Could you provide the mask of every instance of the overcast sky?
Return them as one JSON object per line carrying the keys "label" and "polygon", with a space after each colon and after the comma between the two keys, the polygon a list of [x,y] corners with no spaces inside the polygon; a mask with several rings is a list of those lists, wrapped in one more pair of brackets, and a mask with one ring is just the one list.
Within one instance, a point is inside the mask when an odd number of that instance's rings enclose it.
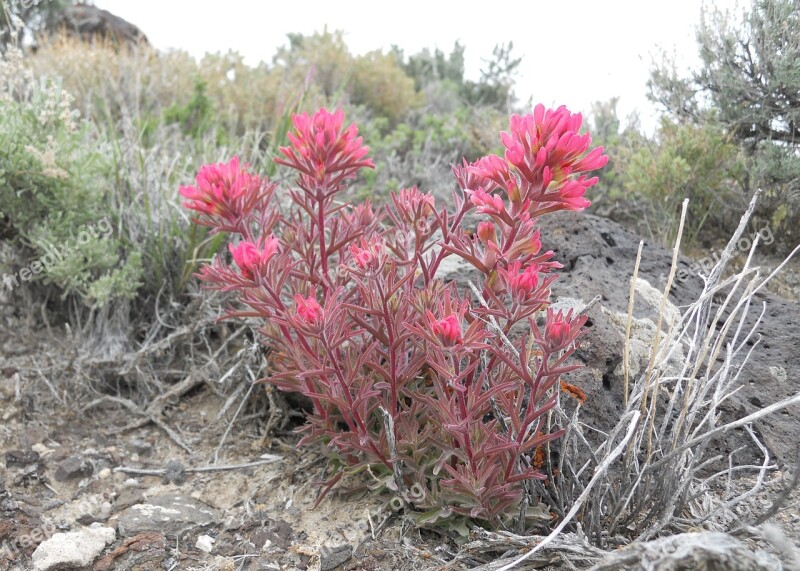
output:
{"label": "overcast sky", "polygon": [[[358,54],[397,44],[409,55],[427,47],[439,47],[448,54],[456,39],[466,46],[467,75],[477,80],[484,59],[489,58],[496,43],[514,41],[514,52],[523,59],[516,89],[519,99],[554,105],[566,104],[571,110],[589,113],[591,102],[619,96],[622,116],[637,109],[645,126],[652,126],[654,110],[645,97],[649,67],[660,46],[677,55],[678,61],[689,67],[697,61],[694,32],[703,2],[699,0],[565,0],[489,1],[484,4],[447,1],[407,0],[401,2],[325,1],[286,0],[279,2],[232,0],[202,2],[171,0],[96,0],[96,5],[126,19],[141,28],[156,48],[182,48],[199,57],[208,52],[235,50],[243,54],[248,62],[270,61],[277,47],[286,43],[286,33],[310,34],[323,29],[343,30],[350,50]],[[736,8],[737,0],[705,0],[721,8]]]}

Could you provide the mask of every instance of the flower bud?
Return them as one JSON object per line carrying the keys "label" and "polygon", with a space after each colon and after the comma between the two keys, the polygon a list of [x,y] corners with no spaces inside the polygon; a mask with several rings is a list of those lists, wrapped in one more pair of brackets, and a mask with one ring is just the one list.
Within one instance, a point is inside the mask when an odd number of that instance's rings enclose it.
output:
{"label": "flower bud", "polygon": [[437,322],[433,326],[433,332],[441,338],[445,345],[452,345],[463,342],[463,339],[461,333],[461,327],[459,318],[454,313]]}
{"label": "flower bud", "polygon": [[512,292],[518,297],[523,298],[531,294],[538,287],[538,266],[532,265],[524,269],[522,272],[510,277],[509,282]]}
{"label": "flower bud", "polygon": [[294,297],[298,316],[307,323],[316,323],[322,317],[323,309],[316,300],[314,296],[310,296],[306,298],[299,294]]}
{"label": "flower bud", "polygon": [[484,221],[478,224],[477,233],[479,238],[484,244],[488,244],[490,242],[497,243],[497,237],[496,228],[493,222],[488,221]]}
{"label": "flower bud", "polygon": [[545,339],[548,351],[554,353],[566,347],[572,340],[573,336],[572,309],[565,316],[562,309],[556,313],[549,309],[547,313],[547,319],[545,329]]}
{"label": "flower bud", "polygon": [[235,246],[229,243],[228,248],[236,264],[239,268],[243,277],[252,280],[256,274],[260,273],[268,261],[277,253],[279,245],[279,240],[272,235],[266,239],[262,249],[258,245],[246,240],[240,242]]}

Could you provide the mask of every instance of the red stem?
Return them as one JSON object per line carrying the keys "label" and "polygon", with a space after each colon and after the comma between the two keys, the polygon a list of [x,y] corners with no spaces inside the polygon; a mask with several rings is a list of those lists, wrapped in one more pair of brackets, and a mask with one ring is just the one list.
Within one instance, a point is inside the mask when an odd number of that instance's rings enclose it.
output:
{"label": "red stem", "polygon": [[326,247],[325,228],[325,194],[322,187],[317,187],[316,197],[318,204],[317,224],[319,233],[319,244],[321,269],[323,278],[321,282],[323,293],[323,299],[327,297],[328,289],[328,264]]}
{"label": "red stem", "polygon": [[368,432],[366,425],[354,405],[353,399],[348,386],[345,380],[338,361],[333,354],[323,332],[321,337],[322,345],[333,367],[338,382],[346,399],[353,419],[363,435],[367,438],[370,447],[373,452],[387,468],[392,469],[392,464],[388,461],[380,450],[378,450]]}

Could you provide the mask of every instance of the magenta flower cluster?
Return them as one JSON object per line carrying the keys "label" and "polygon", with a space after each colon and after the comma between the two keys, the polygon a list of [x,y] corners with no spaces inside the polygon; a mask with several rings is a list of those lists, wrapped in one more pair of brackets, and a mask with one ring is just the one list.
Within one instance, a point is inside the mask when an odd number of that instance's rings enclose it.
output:
{"label": "magenta flower cluster", "polygon": [[[286,189],[291,206],[281,209],[274,184],[248,171],[239,161],[201,167],[195,186],[180,188],[187,207],[195,211],[197,223],[231,235],[230,262],[220,255],[198,274],[208,287],[234,293],[239,305],[227,315],[259,318],[264,341],[270,348],[270,375],[262,381],[306,396],[314,406],[302,431],[302,443],[324,443],[335,458],[336,469],[323,486],[326,493],[344,476],[365,470],[404,499],[415,489],[410,510],[454,514],[494,523],[506,514],[519,512],[526,480],[543,477],[536,462],[536,450],[562,433],[545,431],[544,416],[557,405],[563,375],[576,367],[567,363],[586,318],[549,309],[550,289],[560,265],[543,247],[535,219],[546,213],[586,208],[585,191],[598,180],[588,174],[607,163],[601,148],[590,149],[590,135],[580,133],[581,117],[564,109],[549,110],[540,105],[529,115],[511,117],[509,132],[501,134],[506,156],[490,156],[453,169],[458,188],[450,204],[438,205],[432,196],[412,187],[392,194],[385,208],[342,201],[343,192],[361,168],[374,167],[355,125],[345,126],[343,111],[296,115],[278,163],[296,171],[295,187]],[[479,296],[437,276],[442,262],[457,255],[479,271]],[[467,228],[466,219],[478,216],[477,228]],[[545,316],[543,329],[536,322],[539,315]]]}

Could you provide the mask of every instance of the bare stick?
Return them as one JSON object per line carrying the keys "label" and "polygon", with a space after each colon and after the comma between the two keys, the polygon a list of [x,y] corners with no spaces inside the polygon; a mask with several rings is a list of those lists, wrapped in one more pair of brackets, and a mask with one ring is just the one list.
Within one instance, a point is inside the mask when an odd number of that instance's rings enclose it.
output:
{"label": "bare stick", "polygon": [[633,274],[630,283],[629,301],[626,328],[626,334],[624,344],[624,356],[623,361],[624,379],[623,402],[626,408],[628,403],[630,364],[630,337],[633,314],[636,286],[641,259],[644,241],[640,239]]}
{"label": "bare stick", "polygon": [[[650,380],[659,350],[660,337],[662,324],[668,298],[677,269],[677,265],[680,245],[689,201],[687,197],[683,202],[680,221],[675,243],[670,271],[664,291],[660,306],[651,356],[646,375],[646,381],[649,385]],[[656,382],[653,387],[653,392],[651,396],[651,411],[647,429],[648,437],[647,457],[649,461],[652,453],[652,437],[654,421],[656,414],[655,408],[657,396],[658,385]],[[645,397],[642,402],[644,407],[647,397],[647,384],[645,390]]]}
{"label": "bare stick", "polygon": [[399,457],[396,444],[395,435],[394,419],[390,413],[382,407],[378,407],[384,417],[384,426],[387,437],[387,442],[391,456],[394,483],[397,487],[398,491],[404,499],[409,497],[403,480],[402,471],[402,461]]}
{"label": "bare stick", "polygon": [[688,441],[667,454],[652,464],[648,465],[644,470],[651,471],[659,467],[663,464],[671,460],[680,453],[709,439],[714,436],[748,424],[795,404],[800,404],[800,393],[782,400],[757,411],[747,416],[710,430]]}
{"label": "bare stick", "polygon": [[596,469],[594,475],[582,493],[575,502],[565,518],[561,522],[553,531],[532,549],[529,552],[497,570],[498,571],[508,571],[529,558],[556,538],[576,514],[592,490],[596,482],[605,474],[609,467],[622,452],[630,439],[633,435],[638,424],[640,413],[637,411],[632,411],[625,416],[632,417],[626,434],[624,438]]}
{"label": "bare stick", "polygon": [[212,464],[216,464],[218,460],[218,456],[221,449],[236,419],[248,401],[253,389],[257,385],[251,383],[246,393],[242,399],[233,417],[227,427],[213,455]]}
{"label": "bare stick", "polygon": [[[247,463],[227,465],[214,465],[198,467],[191,467],[184,470],[187,473],[200,473],[218,471],[236,470],[250,468],[272,463],[282,460],[283,457],[275,455],[268,455],[271,457]],[[143,469],[127,467],[117,467],[112,471],[126,474],[148,476],[163,476],[167,473],[166,469]]]}

